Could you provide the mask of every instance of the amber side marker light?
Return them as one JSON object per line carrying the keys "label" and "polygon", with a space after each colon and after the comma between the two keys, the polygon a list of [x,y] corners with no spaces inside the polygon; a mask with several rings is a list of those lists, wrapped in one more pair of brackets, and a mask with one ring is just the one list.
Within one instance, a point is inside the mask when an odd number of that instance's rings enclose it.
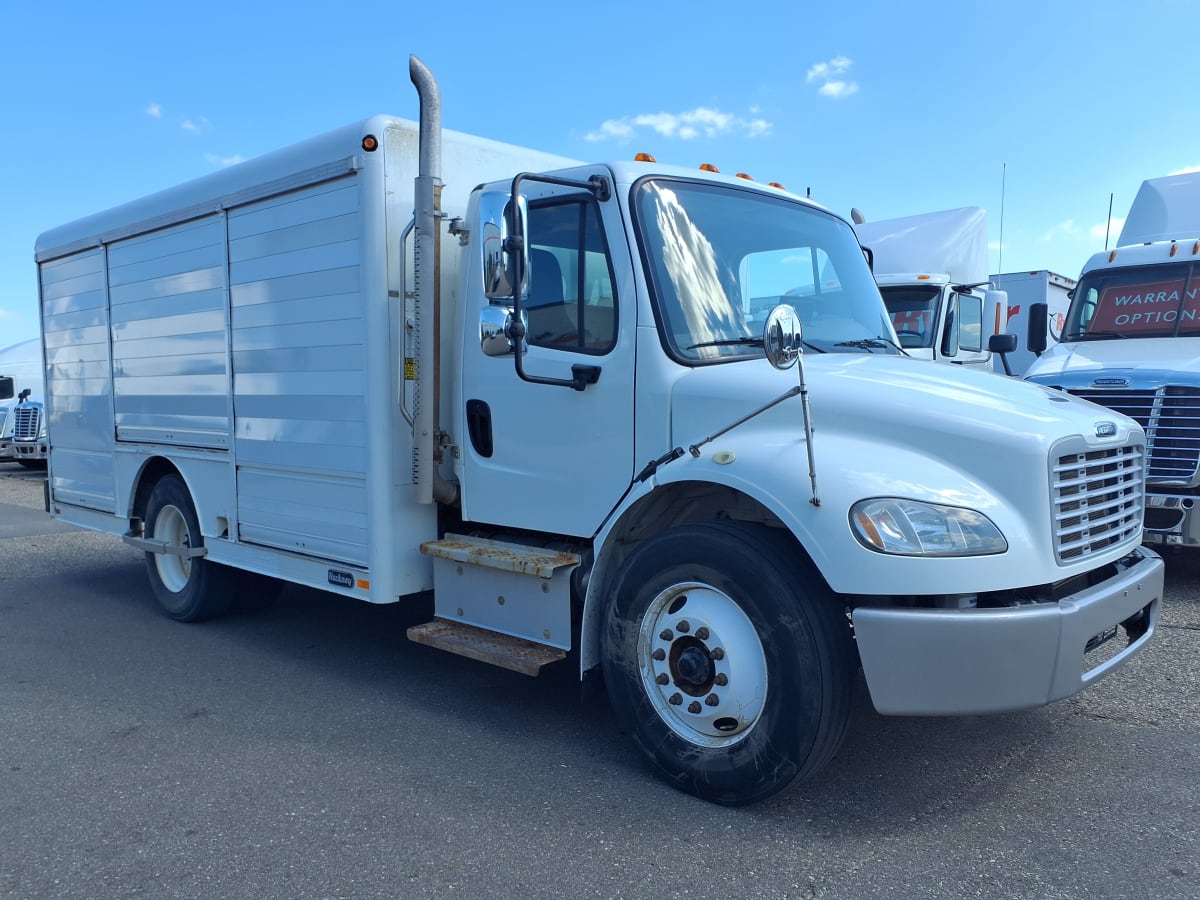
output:
{"label": "amber side marker light", "polygon": [[767,185],[780,190],[786,190],[786,187],[780,183],[772,181]]}
{"label": "amber side marker light", "polygon": [[1108,260],[1110,263],[1114,261],[1117,254],[1117,250],[1113,249],[1109,255]]}
{"label": "amber side marker light", "polygon": [[378,149],[379,144],[377,138],[373,135],[367,134],[369,135],[364,136],[361,143],[362,149],[367,152],[372,152]]}
{"label": "amber side marker light", "polygon": [[706,163],[699,165],[699,170],[719,174],[720,170],[714,165]]}
{"label": "amber side marker light", "polygon": [[754,181],[753,177],[746,173],[736,173],[735,177],[753,182]]}
{"label": "amber side marker light", "polygon": [[643,162],[655,163],[656,159],[653,155],[643,152],[639,152],[634,156],[634,161]]}
{"label": "amber side marker light", "polygon": [[1173,257],[1177,254],[1178,246],[1175,242],[1172,242],[1169,252],[1169,257]]}

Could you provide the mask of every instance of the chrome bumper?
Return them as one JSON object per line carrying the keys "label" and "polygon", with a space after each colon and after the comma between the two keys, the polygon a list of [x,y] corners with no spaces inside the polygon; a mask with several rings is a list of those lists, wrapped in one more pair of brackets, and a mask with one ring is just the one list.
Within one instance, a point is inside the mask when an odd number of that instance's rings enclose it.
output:
{"label": "chrome bumper", "polygon": [[[1164,565],[1156,553],[1143,547],[1121,561],[1116,576],[1059,601],[999,609],[954,609],[862,608],[854,610],[852,619],[863,668],[875,709],[885,715],[956,715],[990,713],[1038,707],[1072,695],[1120,666],[1144,647],[1155,631],[1163,593]],[[1085,656],[1091,646],[1102,642],[1115,628],[1119,640],[1123,629],[1130,642],[1120,652],[1089,669]]]}
{"label": "chrome bumper", "polygon": [[1145,508],[1143,541],[1148,544],[1179,547],[1200,547],[1200,507],[1196,507],[1198,499],[1191,495],[1179,494],[1146,493],[1145,498]]}

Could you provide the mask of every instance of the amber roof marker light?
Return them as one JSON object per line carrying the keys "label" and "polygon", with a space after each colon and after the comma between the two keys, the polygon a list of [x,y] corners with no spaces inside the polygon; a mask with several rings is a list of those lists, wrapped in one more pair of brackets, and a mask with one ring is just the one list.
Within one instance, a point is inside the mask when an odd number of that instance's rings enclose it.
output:
{"label": "amber roof marker light", "polygon": [[378,149],[379,145],[378,139],[374,135],[368,134],[363,137],[361,144],[363,150],[367,152],[373,152]]}

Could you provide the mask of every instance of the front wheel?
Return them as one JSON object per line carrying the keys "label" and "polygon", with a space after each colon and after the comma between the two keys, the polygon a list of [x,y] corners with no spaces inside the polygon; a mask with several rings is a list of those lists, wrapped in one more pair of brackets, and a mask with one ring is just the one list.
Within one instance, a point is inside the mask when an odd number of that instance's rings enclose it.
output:
{"label": "front wheel", "polygon": [[147,505],[145,517],[145,535],[148,539],[165,542],[170,549],[167,553],[145,553],[148,576],[159,606],[167,616],[179,621],[191,622],[214,617],[226,611],[234,595],[233,571],[201,556],[188,556],[186,551],[203,547],[204,543],[193,502],[184,481],[178,475],[166,475],[155,484]]}
{"label": "front wheel", "polygon": [[624,564],[607,613],[603,637],[603,671],[616,716],[656,768],[670,783],[699,797],[726,805],[741,805],[767,798],[798,778],[809,777],[827,763],[841,746],[848,720],[854,664],[853,646],[845,615],[816,571],[799,557],[800,549],[776,529],[723,522],[679,526],[639,545]]}

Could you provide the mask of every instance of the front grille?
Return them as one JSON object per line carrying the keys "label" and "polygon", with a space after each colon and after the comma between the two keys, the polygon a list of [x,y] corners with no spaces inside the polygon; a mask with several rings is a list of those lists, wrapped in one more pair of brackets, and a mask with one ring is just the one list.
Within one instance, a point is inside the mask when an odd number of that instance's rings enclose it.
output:
{"label": "front grille", "polygon": [[1071,390],[1072,394],[1133,418],[1145,429],[1147,436],[1147,478],[1149,482],[1187,483],[1194,479],[1200,466],[1200,388],[1187,386],[1166,386],[1153,390],[1106,391],[1102,390]]}
{"label": "front grille", "polygon": [[13,439],[19,441],[31,441],[37,439],[40,425],[41,407],[33,406],[18,406],[13,411],[14,420],[13,433]]}
{"label": "front grille", "polygon": [[1052,490],[1054,543],[1057,560],[1061,563],[1077,562],[1127,540],[1140,537],[1143,524],[1143,447],[1134,445],[1100,450],[1082,450],[1058,456],[1052,472]]}

